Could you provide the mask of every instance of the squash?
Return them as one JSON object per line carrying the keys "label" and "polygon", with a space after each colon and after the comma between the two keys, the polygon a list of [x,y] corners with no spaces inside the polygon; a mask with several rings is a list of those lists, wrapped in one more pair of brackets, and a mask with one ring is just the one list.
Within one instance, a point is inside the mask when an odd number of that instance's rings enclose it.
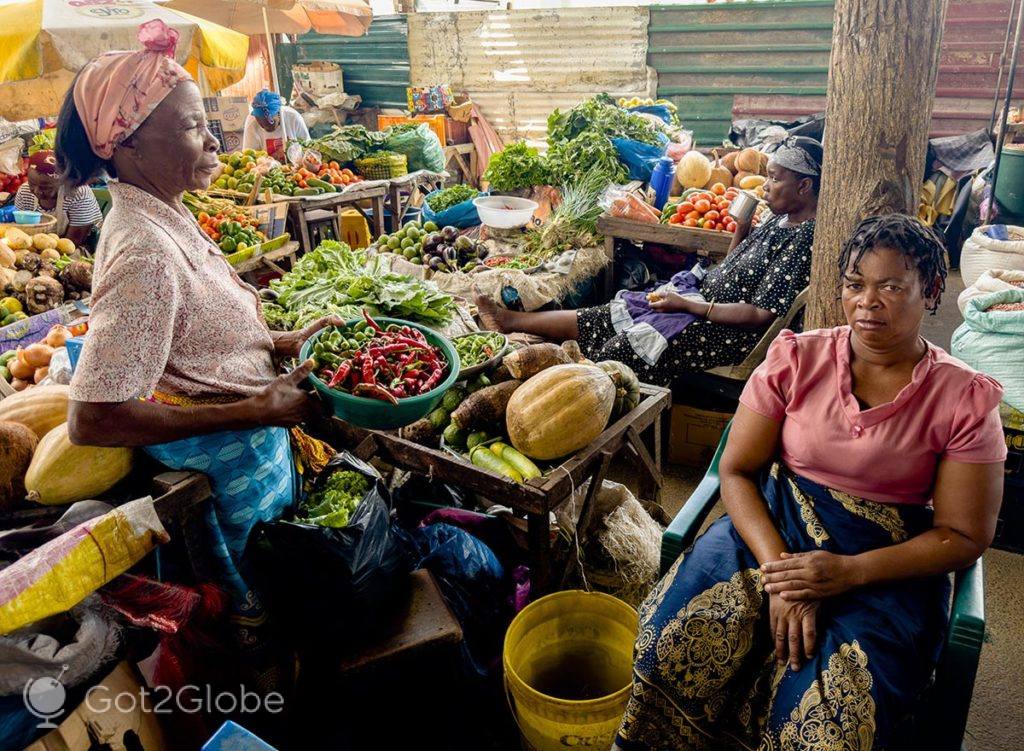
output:
{"label": "squash", "polygon": [[739,153],[739,152],[734,151],[725,155],[721,160],[723,166],[730,171],[731,174],[735,174],[737,170],[736,163],[736,159]]}
{"label": "squash", "polygon": [[608,360],[597,363],[597,367],[601,368],[611,377],[616,390],[612,416],[617,417],[627,413],[637,406],[640,400],[640,385],[639,380],[634,371],[628,366],[618,361]]}
{"label": "squash", "polygon": [[0,422],[0,510],[5,510],[23,501],[25,496],[24,479],[38,442],[36,435],[24,425],[8,421]]}
{"label": "squash", "polygon": [[679,161],[676,172],[676,177],[679,183],[685,188],[701,188],[706,184],[712,173],[711,161],[704,155],[697,151],[689,151]]}
{"label": "squash", "polygon": [[0,401],[0,421],[10,421],[19,423],[29,428],[41,439],[54,428],[66,422],[69,397],[69,387],[65,385],[55,385],[38,386],[7,397]]}
{"label": "squash", "polygon": [[703,187],[706,189],[713,187],[716,183],[720,183],[725,186],[731,185],[733,176],[732,172],[722,164],[722,160],[718,156],[717,149],[713,153],[715,160],[712,165],[711,174],[710,178]]}
{"label": "squash", "polygon": [[0,267],[7,268],[13,268],[15,264],[16,258],[14,251],[10,249],[8,245],[4,242],[0,242]]}
{"label": "squash", "polygon": [[109,448],[73,445],[69,439],[68,428],[66,422],[47,433],[39,443],[25,477],[25,487],[30,501],[46,505],[63,505],[94,497],[108,490],[129,473],[132,467],[133,451],[128,448]]}
{"label": "squash", "polygon": [[566,456],[586,446],[598,437],[607,425],[615,402],[616,388],[608,374],[596,366],[577,364],[564,364],[551,367],[535,375],[518,388],[509,401],[506,411],[506,425],[509,438],[517,450],[533,459],[548,460]]}
{"label": "squash", "polygon": [[733,179],[732,186],[739,188],[743,180],[747,178],[752,176],[752,173],[744,171],[738,171]]}
{"label": "squash", "polygon": [[742,171],[752,173],[757,173],[760,168],[760,158],[759,153],[756,149],[750,148],[741,150],[736,158],[736,163],[737,171]]}
{"label": "squash", "polygon": [[752,190],[762,185],[766,182],[766,178],[761,175],[750,175],[741,179],[740,182],[739,187],[744,190]]}
{"label": "squash", "polygon": [[759,164],[758,173],[761,175],[767,176],[767,166],[770,158],[768,154],[764,152],[758,152],[759,158]]}

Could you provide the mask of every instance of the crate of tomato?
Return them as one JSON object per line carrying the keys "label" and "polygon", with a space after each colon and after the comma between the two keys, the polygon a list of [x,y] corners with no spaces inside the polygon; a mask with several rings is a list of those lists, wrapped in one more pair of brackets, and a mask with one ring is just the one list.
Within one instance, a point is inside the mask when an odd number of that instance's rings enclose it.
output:
{"label": "crate of tomato", "polygon": [[363,178],[357,175],[347,168],[341,168],[338,162],[332,161],[321,164],[315,172],[304,165],[293,173],[293,178],[301,188],[318,187],[323,187],[322,183],[326,183],[338,190],[355,183],[362,182]]}
{"label": "crate of tomato", "polygon": [[731,202],[740,193],[738,188],[728,187],[721,183],[717,183],[708,190],[689,190],[677,199],[670,200],[662,210],[661,223],[703,230],[733,233],[738,228],[736,223],[729,213]]}

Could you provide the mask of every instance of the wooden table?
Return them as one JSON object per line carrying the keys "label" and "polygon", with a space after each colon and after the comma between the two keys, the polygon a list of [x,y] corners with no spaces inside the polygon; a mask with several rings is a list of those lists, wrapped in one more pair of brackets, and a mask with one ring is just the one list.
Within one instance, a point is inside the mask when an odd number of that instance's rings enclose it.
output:
{"label": "wooden table", "polygon": [[289,270],[294,264],[296,255],[300,249],[300,243],[291,240],[278,249],[254,257],[235,266],[235,271],[240,275],[266,267],[283,275],[287,270],[280,267],[277,262],[287,259]]}
{"label": "wooden table", "polygon": [[423,446],[401,438],[396,433],[363,429],[335,418],[323,421],[319,427],[322,437],[338,448],[345,447],[364,460],[377,457],[397,467],[421,473],[464,490],[475,492],[495,503],[510,507],[517,513],[527,515],[527,536],[534,582],[540,591],[548,591],[552,584],[552,555],[549,520],[550,512],[569,499],[573,492],[589,480],[590,484],[579,514],[578,530],[586,530],[597,492],[606,476],[613,457],[623,453],[634,462],[640,482],[640,496],[659,501],[662,484],[662,427],[671,405],[671,391],[645,384],[641,388],[641,400],[637,407],[614,422],[589,445],[541,478],[522,483],[491,473],[441,450]]}
{"label": "wooden table", "polygon": [[[383,220],[385,201],[389,194],[389,181],[367,181],[349,187],[343,192],[294,202],[289,205],[289,212],[303,252],[313,250],[309,227],[310,222],[326,219],[332,219],[338,224],[336,237],[341,237],[339,216],[343,209],[353,208],[366,218],[375,236],[385,233]],[[372,217],[360,204],[367,201],[371,204]]]}
{"label": "wooden table", "polygon": [[451,172],[450,166],[454,165],[463,177],[464,182],[473,186],[479,188],[478,163],[477,152],[473,143],[466,144],[455,144],[444,147],[444,151],[447,171]]}
{"label": "wooden table", "polygon": [[410,207],[419,205],[425,195],[444,186],[444,182],[451,176],[446,172],[439,173],[422,170],[391,179],[388,184],[387,199],[387,206],[390,213],[387,229],[389,233],[397,231],[402,225],[405,215]]}
{"label": "wooden table", "polygon": [[727,255],[733,237],[731,233],[709,231],[650,222],[642,222],[603,215],[598,220],[597,226],[599,233],[605,237],[605,248],[609,261],[603,276],[604,299],[609,300],[615,294],[614,283],[614,270],[615,240],[620,238],[641,242],[652,242],[679,248],[690,252],[720,260]]}

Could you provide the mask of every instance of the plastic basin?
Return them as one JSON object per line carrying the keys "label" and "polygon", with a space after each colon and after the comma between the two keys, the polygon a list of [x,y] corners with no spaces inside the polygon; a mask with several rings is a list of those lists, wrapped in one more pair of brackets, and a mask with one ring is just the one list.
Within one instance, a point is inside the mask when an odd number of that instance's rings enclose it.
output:
{"label": "plastic basin", "polygon": [[35,225],[40,223],[42,216],[41,212],[31,211],[17,210],[13,212],[14,219],[16,224],[27,225]]}
{"label": "plastic basin", "polygon": [[529,223],[538,207],[538,203],[529,199],[507,196],[485,196],[473,199],[473,203],[476,208],[482,223],[490,227],[498,229],[508,229],[521,227]]}
{"label": "plastic basin", "polygon": [[[457,352],[449,340],[436,332],[419,324],[399,319],[379,317],[374,320],[382,326],[393,323],[402,326],[409,326],[422,332],[429,343],[441,350],[449,364],[449,373],[436,388],[426,394],[400,399],[397,405],[374,399],[359,397],[330,388],[314,373],[310,374],[309,379],[325,401],[331,406],[334,414],[341,419],[363,428],[385,430],[406,426],[425,416],[438,406],[444,395],[459,377],[460,361]],[[314,343],[325,330],[321,330],[308,339],[301,348],[300,357],[303,361],[309,357]],[[352,319],[346,323],[352,325],[363,319]]]}

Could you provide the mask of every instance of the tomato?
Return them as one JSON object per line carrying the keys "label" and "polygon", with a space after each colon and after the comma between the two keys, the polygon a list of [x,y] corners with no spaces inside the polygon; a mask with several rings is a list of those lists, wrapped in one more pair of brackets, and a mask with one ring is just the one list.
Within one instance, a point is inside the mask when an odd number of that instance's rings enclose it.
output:
{"label": "tomato", "polygon": [[692,219],[695,221],[701,219],[701,212],[695,210],[688,213],[686,217],[688,219]]}
{"label": "tomato", "polygon": [[711,187],[711,192],[718,196],[724,195],[726,191],[726,186],[722,183],[716,183]]}
{"label": "tomato", "polygon": [[709,200],[703,198],[694,203],[694,209],[701,214],[708,212],[711,208],[711,204]]}
{"label": "tomato", "polygon": [[720,209],[724,211],[728,209],[731,205],[731,201],[727,199],[720,201]]}
{"label": "tomato", "polygon": [[210,219],[209,213],[204,212],[200,212],[197,219],[200,224],[208,223]]}
{"label": "tomato", "polygon": [[737,225],[735,221],[731,221],[727,224],[726,229],[727,231],[733,233],[737,231]]}
{"label": "tomato", "polygon": [[720,214],[717,210],[711,210],[706,212],[704,216],[707,220],[714,221],[720,218]]}
{"label": "tomato", "polygon": [[694,210],[694,204],[688,201],[686,201],[679,204],[677,212],[684,215],[688,214]]}
{"label": "tomato", "polygon": [[340,168],[340,167],[339,163],[335,161],[331,161],[329,165],[330,168],[336,170]]}
{"label": "tomato", "polygon": [[670,224],[679,224],[683,221],[681,217],[677,214],[673,214],[673,215],[669,217],[668,222]]}
{"label": "tomato", "polygon": [[697,220],[693,218],[688,218],[682,223],[687,227],[697,227]]}

